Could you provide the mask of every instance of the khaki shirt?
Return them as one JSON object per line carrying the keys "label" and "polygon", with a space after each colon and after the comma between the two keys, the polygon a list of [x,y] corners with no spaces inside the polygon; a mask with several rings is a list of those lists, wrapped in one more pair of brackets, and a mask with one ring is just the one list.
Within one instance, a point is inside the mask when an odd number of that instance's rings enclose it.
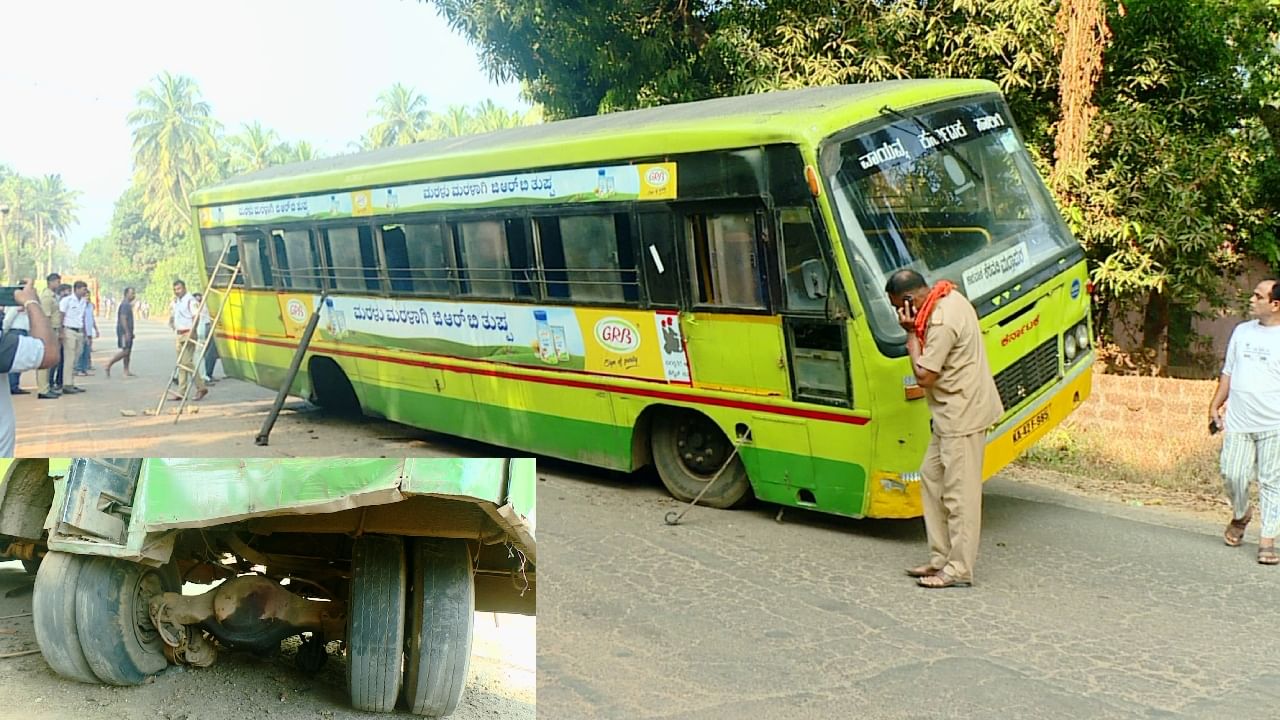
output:
{"label": "khaki shirt", "polygon": [[918,362],[919,367],[937,373],[939,377],[933,386],[924,390],[932,414],[934,433],[939,436],[964,436],[984,431],[998,420],[1004,411],[989,365],[976,312],[967,299],[956,290],[936,302],[926,329],[926,342]]}
{"label": "khaki shirt", "polygon": [[56,296],[53,291],[46,287],[39,292],[39,300],[41,308],[50,321],[52,328],[55,330],[62,328],[62,314],[59,307],[59,300]]}

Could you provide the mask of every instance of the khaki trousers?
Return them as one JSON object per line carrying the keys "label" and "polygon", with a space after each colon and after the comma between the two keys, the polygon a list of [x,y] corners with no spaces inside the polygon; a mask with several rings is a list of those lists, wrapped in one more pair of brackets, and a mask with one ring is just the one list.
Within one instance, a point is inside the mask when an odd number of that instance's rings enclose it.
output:
{"label": "khaki trousers", "polygon": [[[176,348],[178,356],[178,364],[186,366],[192,366],[196,342],[187,342],[187,334],[178,334],[176,342]],[[206,385],[200,372],[190,373],[179,367],[177,392],[181,394],[187,386],[189,375],[193,374],[197,390],[205,389]]]}
{"label": "khaki trousers", "polygon": [[84,331],[76,331],[69,328],[64,328],[64,335],[62,341],[62,352],[65,364],[64,371],[65,376],[65,368],[72,368],[71,379],[67,380],[64,375],[63,383],[64,387],[76,387],[75,373],[74,369],[76,360],[84,347]]}
{"label": "khaki trousers", "polygon": [[[54,368],[47,369],[37,369],[36,374],[36,383],[38,391],[42,393],[52,389],[51,378]],[[62,326],[53,326],[53,336],[56,339]]]}
{"label": "khaki trousers", "polygon": [[922,476],[921,490],[926,530],[931,555],[930,564],[958,580],[971,582],[979,545],[982,504],[982,470],[986,441],[986,432],[982,431],[967,436],[949,437],[932,436],[921,470]]}

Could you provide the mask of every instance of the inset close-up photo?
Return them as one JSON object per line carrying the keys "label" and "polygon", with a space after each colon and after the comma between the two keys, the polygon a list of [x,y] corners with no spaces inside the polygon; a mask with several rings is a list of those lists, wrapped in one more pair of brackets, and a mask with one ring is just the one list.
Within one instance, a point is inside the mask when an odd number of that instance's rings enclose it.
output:
{"label": "inset close-up photo", "polygon": [[456,718],[535,718],[536,594],[535,461],[531,459],[264,459],[6,459],[0,481],[0,697],[25,718],[158,718],[353,717],[369,711]]}

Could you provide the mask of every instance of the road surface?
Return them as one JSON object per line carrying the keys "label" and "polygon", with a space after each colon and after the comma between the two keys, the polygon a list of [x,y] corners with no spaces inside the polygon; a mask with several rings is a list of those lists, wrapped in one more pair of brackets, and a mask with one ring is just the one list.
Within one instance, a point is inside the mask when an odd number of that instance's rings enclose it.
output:
{"label": "road surface", "polygon": [[[295,669],[292,658],[295,649],[287,645],[276,658],[262,659],[245,652],[221,651],[214,667],[193,669],[171,666],[151,683],[129,688],[82,684],[57,676],[38,654],[0,659],[0,720],[114,720],[118,718],[172,720],[238,720],[269,717],[283,720],[415,717],[407,714],[383,715],[352,711],[346,691],[346,660],[334,653],[318,675],[308,676]],[[448,720],[536,719],[535,694],[536,622],[530,617],[481,613],[476,615],[475,637],[466,690],[458,709]],[[31,611],[30,579],[18,561],[0,561],[0,655],[37,649],[30,616],[21,616]],[[207,588],[189,585],[187,590],[197,594]]]}
{"label": "road surface", "polygon": [[[175,365],[174,335],[160,322],[140,321],[132,358],[136,378],[124,379],[118,363],[108,379],[102,369],[115,351],[114,336],[100,338],[93,359],[95,375],[75,379],[87,392],[44,401],[32,394],[13,397],[17,426],[16,453],[18,457],[61,457],[81,455],[104,457],[144,456],[149,457],[348,456],[429,456],[457,454],[456,450],[440,450],[433,446],[441,436],[383,420],[333,417],[298,398],[288,400],[265,448],[253,442],[276,395],[273,391],[233,379],[221,379],[199,403],[175,425],[173,415],[149,416],[144,413],[154,409]],[[23,373],[23,388],[34,389],[35,372]],[[496,450],[485,445],[482,453],[491,454]],[[214,376],[222,375],[219,363]]]}
{"label": "road surface", "polygon": [[1280,569],[1255,564],[1256,523],[1242,549],[1223,546],[1218,522],[1085,498],[996,478],[988,486],[976,587],[925,591],[902,573],[927,558],[921,521],[855,521],[788,509],[779,523],[771,506],[738,511],[694,509],[679,527],[664,526],[663,515],[677,506],[654,481],[638,476],[607,475],[549,462],[539,465],[541,629],[538,670],[540,715],[552,718],[777,719],[840,718],[1273,718],[1280,714],[1280,674],[1274,662],[1280,627],[1273,609],[1280,598]]}

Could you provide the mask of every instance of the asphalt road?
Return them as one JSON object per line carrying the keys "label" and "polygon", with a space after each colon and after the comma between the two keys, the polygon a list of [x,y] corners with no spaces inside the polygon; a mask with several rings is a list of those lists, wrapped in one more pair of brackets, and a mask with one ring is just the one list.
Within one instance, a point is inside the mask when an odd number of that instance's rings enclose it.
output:
{"label": "asphalt road", "polygon": [[1256,525],[1242,549],[1223,546],[1220,525],[1154,508],[1134,508],[995,479],[987,487],[982,545],[973,589],[924,590],[901,573],[926,558],[921,521],[854,521],[789,509],[777,523],[775,506],[728,512],[695,508],[677,528],[664,525],[662,516],[677,505],[644,476],[604,475],[573,466],[545,463],[540,466],[540,628],[538,672],[540,716],[552,718],[1024,718],[1276,718],[1280,677],[1273,663],[1280,626],[1273,611],[1280,596],[1280,569],[1255,564]]}
{"label": "asphalt road", "polygon": [[[436,443],[444,437],[398,424],[374,419],[334,417],[299,399],[289,398],[265,448],[253,442],[274,400],[274,391],[225,377],[211,387],[210,393],[175,424],[173,414],[158,416],[146,414],[153,411],[172,372],[176,357],[173,334],[163,323],[141,321],[133,353],[133,370],[139,377],[124,379],[118,363],[108,379],[102,368],[115,352],[115,338],[101,337],[93,355],[95,375],[76,379],[87,392],[41,401],[33,394],[13,397],[17,426],[16,452],[19,457],[62,457],[80,455],[104,457],[146,456],[151,457],[348,456],[352,457],[458,455],[456,448],[437,449]],[[35,372],[27,372],[22,376],[23,388],[34,389]],[[496,451],[486,445],[482,453],[491,454]],[[165,412],[171,412],[177,404],[169,403]],[[223,374],[219,363],[214,377]]]}

